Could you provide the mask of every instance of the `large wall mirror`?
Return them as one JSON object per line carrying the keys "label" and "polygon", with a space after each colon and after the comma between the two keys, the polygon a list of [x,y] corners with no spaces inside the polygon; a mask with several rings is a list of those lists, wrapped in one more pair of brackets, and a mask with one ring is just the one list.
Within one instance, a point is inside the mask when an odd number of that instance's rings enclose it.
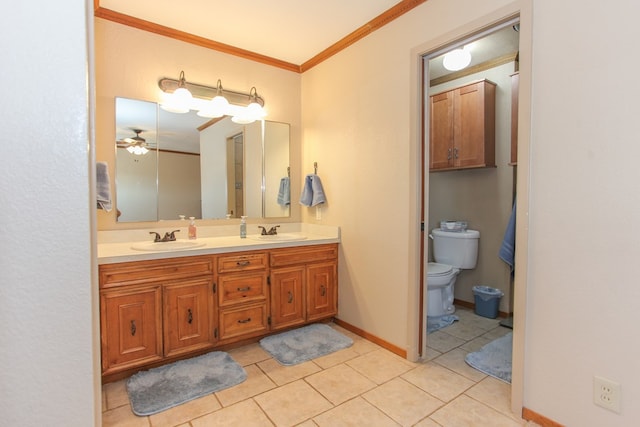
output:
{"label": "large wall mirror", "polygon": [[156,103],[124,98],[115,98],[116,136],[116,205],[118,222],[158,221],[179,219],[181,215],[203,219],[237,218],[243,215],[255,218],[290,217],[289,192],[290,124],[268,121],[257,121],[250,124],[236,124],[228,117],[213,119],[198,117],[195,111],[184,114],[171,113],[163,110]]}

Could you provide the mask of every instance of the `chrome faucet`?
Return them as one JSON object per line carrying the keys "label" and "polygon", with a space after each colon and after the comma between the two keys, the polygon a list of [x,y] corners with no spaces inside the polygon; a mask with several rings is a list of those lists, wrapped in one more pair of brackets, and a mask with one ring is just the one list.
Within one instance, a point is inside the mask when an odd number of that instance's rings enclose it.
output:
{"label": "chrome faucet", "polygon": [[155,235],[154,240],[154,242],[165,242],[174,241],[176,240],[175,233],[181,231],[179,230],[173,230],[175,231],[165,233],[164,237],[160,237],[159,233],[155,232],[149,232],[149,234]]}
{"label": "chrome faucet", "polygon": [[265,227],[261,226],[258,226],[258,228],[262,229],[261,234],[262,235],[277,235],[277,228],[281,226],[279,225],[277,225],[272,227],[267,231]]}

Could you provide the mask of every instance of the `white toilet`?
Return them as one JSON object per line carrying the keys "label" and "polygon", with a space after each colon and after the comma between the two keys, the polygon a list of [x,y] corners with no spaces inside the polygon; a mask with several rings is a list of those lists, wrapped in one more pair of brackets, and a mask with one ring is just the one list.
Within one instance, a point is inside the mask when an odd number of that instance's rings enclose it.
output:
{"label": "white toilet", "polygon": [[457,276],[462,269],[472,269],[476,267],[478,249],[479,231],[475,230],[457,231],[445,231],[435,228],[430,236],[433,240],[433,251],[435,262],[428,263],[427,290],[428,295],[427,316],[436,317],[454,313],[455,309],[453,304],[454,296],[454,286]]}

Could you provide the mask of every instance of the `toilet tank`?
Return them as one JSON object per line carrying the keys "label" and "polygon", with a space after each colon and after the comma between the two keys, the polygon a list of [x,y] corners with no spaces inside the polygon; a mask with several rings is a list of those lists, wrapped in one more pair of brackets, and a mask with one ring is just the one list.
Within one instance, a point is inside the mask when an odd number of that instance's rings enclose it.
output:
{"label": "toilet tank", "polygon": [[432,230],[434,259],[438,263],[450,265],[462,269],[472,269],[476,267],[477,257],[478,251],[479,231],[475,230],[469,230],[456,232],[450,231],[443,231],[439,229]]}

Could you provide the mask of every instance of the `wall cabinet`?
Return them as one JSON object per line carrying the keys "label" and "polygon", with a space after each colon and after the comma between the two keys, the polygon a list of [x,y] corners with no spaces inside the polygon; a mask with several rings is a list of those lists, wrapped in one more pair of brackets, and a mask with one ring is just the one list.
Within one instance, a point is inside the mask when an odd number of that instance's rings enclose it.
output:
{"label": "wall cabinet", "polygon": [[103,381],[117,380],[137,371],[249,339],[255,339],[276,331],[332,317],[337,314],[337,244],[320,245],[240,252],[218,255],[186,257],[100,265],[100,303],[102,366]]}
{"label": "wall cabinet", "polygon": [[429,163],[430,171],[450,170],[472,168],[495,167],[495,83],[485,80],[481,80],[448,91],[430,96],[430,144],[429,148],[430,158]]}

